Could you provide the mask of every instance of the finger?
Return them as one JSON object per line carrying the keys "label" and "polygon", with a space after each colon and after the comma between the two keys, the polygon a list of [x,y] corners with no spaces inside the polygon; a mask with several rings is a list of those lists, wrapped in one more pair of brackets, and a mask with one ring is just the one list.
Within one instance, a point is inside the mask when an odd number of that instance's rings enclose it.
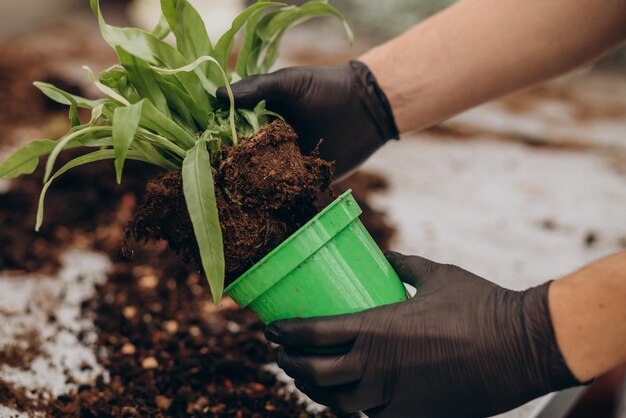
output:
{"label": "finger", "polygon": [[384,404],[383,400],[378,396],[372,396],[372,394],[365,393],[363,389],[356,383],[331,387],[320,387],[312,385],[300,380],[296,380],[295,384],[297,388],[315,402],[329,407],[337,412],[344,413],[350,413],[374,408]]}
{"label": "finger", "polygon": [[428,280],[437,271],[441,264],[429,260],[418,256],[408,256],[392,251],[388,251],[384,254],[402,281],[415,287],[419,287],[421,281]]}
{"label": "finger", "polygon": [[281,346],[277,351],[277,365],[293,378],[315,386],[321,387],[342,385],[355,382],[359,380],[363,373],[363,366],[355,363],[356,356],[349,356],[349,354],[315,354],[292,350]]}
{"label": "finger", "polygon": [[344,346],[352,344],[359,332],[361,323],[361,317],[358,313],[344,315],[309,318],[309,319],[300,318],[276,321],[268,325],[265,331],[265,335],[268,340],[278,344],[294,347],[303,347],[307,348],[324,347],[333,347]]}
{"label": "finger", "polygon": [[[235,83],[230,86],[233,94],[236,106],[246,108],[252,108],[258,104],[261,100],[266,100],[276,102],[276,99],[281,97],[280,92],[281,86],[280,79],[274,74],[267,74],[265,75],[258,75],[245,78]],[[230,99],[226,88],[221,86],[216,92],[217,99],[223,104],[228,104]]]}

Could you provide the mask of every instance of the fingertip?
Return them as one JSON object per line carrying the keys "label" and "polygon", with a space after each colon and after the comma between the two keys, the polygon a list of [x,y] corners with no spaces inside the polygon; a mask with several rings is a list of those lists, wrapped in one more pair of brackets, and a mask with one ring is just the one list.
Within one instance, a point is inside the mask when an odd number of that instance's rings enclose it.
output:
{"label": "fingertip", "polygon": [[277,325],[277,321],[270,323],[266,328],[264,333],[265,337],[268,341],[280,344],[280,331]]}
{"label": "fingertip", "polygon": [[401,258],[406,257],[406,256],[398,252],[392,250],[388,250],[383,253],[389,262],[393,263],[400,259]]}
{"label": "fingertip", "polygon": [[407,275],[406,274],[406,264],[407,256],[398,252],[392,251],[386,251],[384,254],[387,259],[393,268],[404,281],[403,276]]}
{"label": "fingertip", "polygon": [[220,103],[226,103],[230,100],[229,99],[228,93],[225,87],[221,87],[217,89],[216,93],[216,97]]}
{"label": "fingertip", "polygon": [[402,282],[415,286],[415,278],[410,267],[407,262],[412,257],[393,251],[388,251],[384,253],[392,267],[398,275]]}

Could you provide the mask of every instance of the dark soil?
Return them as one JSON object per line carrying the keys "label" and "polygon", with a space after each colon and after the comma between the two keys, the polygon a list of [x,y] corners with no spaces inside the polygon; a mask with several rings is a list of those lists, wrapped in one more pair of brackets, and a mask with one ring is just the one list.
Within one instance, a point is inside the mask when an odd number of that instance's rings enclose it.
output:
{"label": "dark soil", "polygon": [[[2,94],[3,105],[0,109],[0,138],[3,143],[13,142],[39,135],[38,131],[43,127],[49,128],[55,125],[63,127],[67,112],[67,107],[58,104],[49,99],[31,84],[36,80],[50,82],[73,93],[90,96],[97,93],[82,70],[80,65],[88,65],[96,70],[106,67],[114,58],[114,53],[102,40],[98,33],[97,25],[92,24],[92,20],[74,16],[64,21],[57,22],[42,28],[31,28],[28,33],[15,38],[3,39],[0,43],[0,88]],[[50,115],[57,118],[50,119]],[[64,133],[60,131],[54,134]]]}
{"label": "dark soil", "polygon": [[[251,312],[237,308],[227,299],[222,310],[217,310],[211,302],[207,282],[172,252],[161,245],[140,247],[132,262],[119,257],[123,228],[142,198],[146,184],[158,171],[141,164],[129,162],[122,187],[116,184],[112,164],[102,163],[81,167],[61,177],[49,193],[45,223],[41,235],[33,232],[34,212],[41,185],[41,173],[13,181],[11,191],[0,195],[0,252],[3,269],[52,272],[58,264],[57,257],[68,245],[104,250],[116,262],[106,284],[100,287],[94,298],[84,306],[85,315],[94,316],[98,332],[97,351],[99,360],[109,370],[111,381],[100,380],[51,401],[33,400],[28,392],[0,380],[0,403],[22,411],[46,411],[46,415],[59,417],[178,416],[240,417],[312,417],[291,397],[283,394],[284,387],[263,366],[273,361],[272,347],[262,337],[263,325]],[[367,226],[384,224],[378,213],[367,208],[368,195],[384,185],[378,177],[359,174],[341,184],[342,188],[352,188],[365,212],[362,219]],[[386,246],[389,235],[373,228],[373,235],[381,246]],[[321,416],[334,417],[328,410]],[[5,364],[15,361],[10,355]],[[71,152],[61,158],[71,158]]]}
{"label": "dark soil", "polygon": [[41,338],[37,331],[31,330],[15,335],[15,342],[4,346],[0,347],[0,365],[7,365],[7,366],[24,370],[28,370],[33,360],[42,354],[41,349]]}
{"label": "dark soil", "polygon": [[[106,350],[107,356],[100,359],[111,375],[109,383],[100,378],[94,385],[85,385],[74,393],[60,397],[50,405],[49,414],[53,416],[118,416],[141,417],[145,416],[259,417],[289,417],[308,416],[293,396],[280,395],[281,385],[271,373],[263,369],[263,365],[273,361],[272,350],[263,337],[263,325],[250,311],[238,309],[231,301],[225,301],[225,308],[219,311],[210,301],[210,294],[204,280],[187,268],[169,251],[139,249],[132,264],[121,260],[116,263],[107,283],[98,289],[98,296],[84,308],[96,313],[96,324],[99,331],[98,346]],[[333,417],[333,413],[327,412],[322,416]]]}
{"label": "dark soil", "polygon": [[[131,212],[137,196],[141,196],[149,179],[157,175],[161,171],[153,166],[130,161],[125,168],[126,175],[121,186],[115,182],[114,168],[110,163],[102,162],[71,170],[59,178],[51,188],[47,198],[44,222],[39,233],[34,232],[35,216],[46,161],[42,161],[33,176],[24,176],[14,180],[9,191],[0,195],[0,271],[53,273],[59,267],[58,255],[69,245],[107,250],[117,249],[122,238],[122,234],[115,225],[128,220],[132,213],[120,213],[118,210],[125,199],[131,202]],[[62,153],[58,167],[78,155],[76,151]]]}
{"label": "dark soil", "polygon": [[[334,165],[314,156],[303,156],[298,148],[296,135],[292,128],[278,119],[250,138],[244,138],[237,147],[226,149],[215,178],[217,203],[224,243],[227,283],[232,282],[308,221],[322,209],[326,200],[320,195],[331,195],[329,188]],[[137,241],[156,240],[167,240],[170,247],[181,254],[183,258],[197,268],[200,266],[198,246],[193,238],[193,230],[187,211],[182,188],[182,177],[180,172],[170,172],[157,177],[148,184],[146,197],[128,228],[129,235]]]}
{"label": "dark soil", "polygon": [[28,395],[27,391],[22,388],[19,388],[10,383],[0,380],[0,405],[19,411],[39,411],[42,407],[42,401],[38,399],[34,399]]}

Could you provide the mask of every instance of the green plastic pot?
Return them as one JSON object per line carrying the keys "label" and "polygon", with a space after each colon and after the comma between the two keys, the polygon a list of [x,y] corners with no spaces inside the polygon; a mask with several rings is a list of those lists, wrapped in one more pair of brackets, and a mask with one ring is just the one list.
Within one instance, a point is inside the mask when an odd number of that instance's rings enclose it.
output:
{"label": "green plastic pot", "polygon": [[352,313],[379,306],[403,301],[407,299],[405,288],[393,269],[358,218],[362,211],[348,190],[229,286],[225,290],[225,294],[230,296],[240,307],[250,307],[266,325],[278,319],[301,318]]}

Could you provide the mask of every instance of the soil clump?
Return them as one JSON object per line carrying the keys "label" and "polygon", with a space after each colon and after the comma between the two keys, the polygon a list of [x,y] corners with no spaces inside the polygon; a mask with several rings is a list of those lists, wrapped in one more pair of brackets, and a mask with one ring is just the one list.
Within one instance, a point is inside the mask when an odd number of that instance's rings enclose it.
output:
{"label": "soil clump", "polygon": [[[329,188],[333,171],[333,164],[320,159],[315,153],[309,156],[302,155],[296,142],[297,137],[293,129],[281,120],[276,120],[249,138],[243,138],[238,146],[224,150],[223,158],[215,175],[216,197],[224,244],[227,283],[232,282],[318,213],[327,199],[320,197],[333,195]],[[201,264],[198,248],[193,236],[193,228],[187,212],[183,191],[181,171],[172,171],[157,177],[148,184],[146,197],[127,229],[128,235],[137,241],[164,240],[187,261],[198,269]]]}

